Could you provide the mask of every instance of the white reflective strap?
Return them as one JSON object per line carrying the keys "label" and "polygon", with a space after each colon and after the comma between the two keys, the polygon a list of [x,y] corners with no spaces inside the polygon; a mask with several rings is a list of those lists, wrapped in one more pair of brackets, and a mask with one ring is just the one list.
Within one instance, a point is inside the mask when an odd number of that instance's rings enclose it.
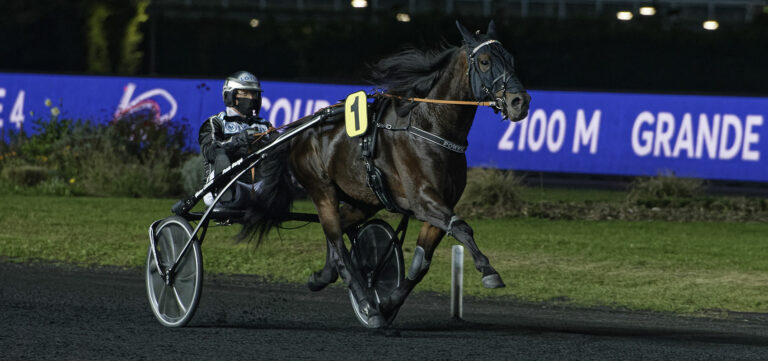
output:
{"label": "white reflective strap", "polygon": [[482,47],[493,43],[497,43],[502,44],[497,40],[492,40],[494,39],[483,42],[473,49],[472,54],[473,55]]}
{"label": "white reflective strap", "polygon": [[507,73],[505,69],[503,73],[494,79],[492,84],[494,84],[501,79],[504,82],[506,82],[507,78],[506,75]]}

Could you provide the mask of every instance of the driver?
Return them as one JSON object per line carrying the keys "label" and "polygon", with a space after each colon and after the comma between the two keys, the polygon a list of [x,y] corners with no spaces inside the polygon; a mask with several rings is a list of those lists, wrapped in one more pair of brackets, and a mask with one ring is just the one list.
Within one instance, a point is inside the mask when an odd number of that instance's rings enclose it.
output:
{"label": "driver", "polygon": [[[199,130],[199,141],[203,162],[205,178],[208,182],[218,175],[234,161],[245,156],[249,153],[249,147],[259,133],[263,133],[273,128],[267,120],[258,116],[261,107],[262,89],[259,80],[251,73],[244,71],[239,71],[226,78],[223,86],[222,95],[226,109],[204,121]],[[247,174],[237,181],[237,186],[233,186],[221,196],[220,203],[223,207],[232,208],[242,208],[247,202],[249,197],[247,195],[258,191],[259,182]],[[205,205],[210,206],[214,199],[213,195],[209,193],[204,196]]]}

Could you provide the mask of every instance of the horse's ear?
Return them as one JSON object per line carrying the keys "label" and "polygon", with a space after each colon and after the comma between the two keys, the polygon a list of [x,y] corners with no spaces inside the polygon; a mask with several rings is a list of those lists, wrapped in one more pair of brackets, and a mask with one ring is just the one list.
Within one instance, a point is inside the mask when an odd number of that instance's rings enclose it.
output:
{"label": "horse's ear", "polygon": [[491,20],[488,26],[487,34],[489,38],[496,39],[497,39],[496,29],[495,22],[492,20]]}
{"label": "horse's ear", "polygon": [[469,43],[473,42],[475,40],[475,36],[467,29],[457,20],[456,23],[457,27],[463,38],[464,42]]}

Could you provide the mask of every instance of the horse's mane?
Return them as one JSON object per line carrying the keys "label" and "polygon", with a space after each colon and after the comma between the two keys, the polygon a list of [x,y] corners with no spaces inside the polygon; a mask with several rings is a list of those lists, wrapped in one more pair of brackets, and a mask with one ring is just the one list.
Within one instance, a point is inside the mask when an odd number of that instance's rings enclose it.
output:
{"label": "horse's mane", "polygon": [[[458,48],[444,43],[440,49],[425,51],[413,48],[407,48],[393,55],[382,59],[370,66],[371,70],[370,82],[389,93],[405,97],[425,97],[435,84]],[[404,116],[417,104],[410,101],[398,108],[398,115]]]}

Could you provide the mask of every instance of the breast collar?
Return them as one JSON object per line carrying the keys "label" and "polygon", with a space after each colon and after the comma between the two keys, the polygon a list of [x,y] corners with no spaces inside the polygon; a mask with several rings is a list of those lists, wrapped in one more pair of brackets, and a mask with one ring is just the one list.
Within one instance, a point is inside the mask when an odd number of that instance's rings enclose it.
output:
{"label": "breast collar", "polygon": [[444,138],[436,134],[428,132],[411,124],[412,110],[408,115],[408,126],[401,128],[396,128],[389,124],[375,122],[375,126],[378,128],[394,131],[404,131],[454,152],[462,154],[466,151],[468,145],[460,145]]}

